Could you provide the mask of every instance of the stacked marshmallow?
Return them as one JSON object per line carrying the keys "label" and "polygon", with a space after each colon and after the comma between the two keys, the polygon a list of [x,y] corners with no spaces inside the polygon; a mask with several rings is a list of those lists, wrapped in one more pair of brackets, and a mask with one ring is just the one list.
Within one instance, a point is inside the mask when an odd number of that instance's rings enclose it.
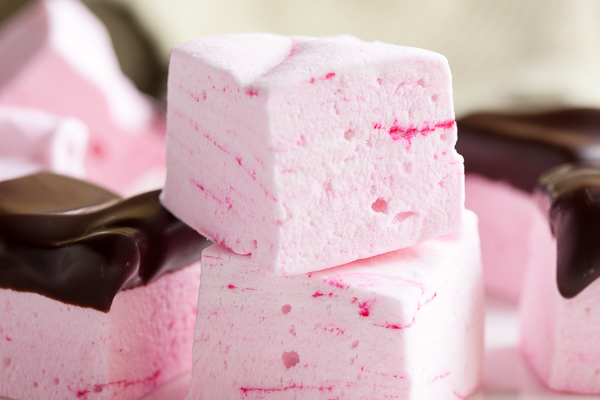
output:
{"label": "stacked marshmallow", "polygon": [[367,43],[345,36],[318,39],[255,34],[210,37],[186,43],[173,50],[170,64],[167,125],[167,180],[160,199],[171,212],[218,244],[204,251],[195,338],[193,378],[188,398],[266,399],[399,398],[465,398],[477,388],[481,363],[483,320],[481,270],[476,217],[464,209],[464,175],[462,157],[455,152],[456,135],[449,68],[444,57],[427,51],[381,43]]}

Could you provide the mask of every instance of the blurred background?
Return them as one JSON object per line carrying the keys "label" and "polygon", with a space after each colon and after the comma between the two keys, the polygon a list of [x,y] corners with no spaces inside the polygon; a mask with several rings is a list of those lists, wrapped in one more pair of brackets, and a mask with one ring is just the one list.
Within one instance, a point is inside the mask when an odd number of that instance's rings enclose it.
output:
{"label": "blurred background", "polygon": [[[600,2],[594,0],[368,0],[83,0],[85,4],[105,23],[111,34],[122,68],[141,90],[160,99],[164,97],[169,51],[173,46],[197,37],[222,33],[256,31],[315,36],[349,33],[366,40],[378,40],[403,45],[421,47],[444,54],[449,60],[453,75],[456,112],[459,117],[474,111],[496,109],[536,109],[567,105],[600,106]],[[25,4],[28,0],[0,0],[0,19],[7,18]]]}

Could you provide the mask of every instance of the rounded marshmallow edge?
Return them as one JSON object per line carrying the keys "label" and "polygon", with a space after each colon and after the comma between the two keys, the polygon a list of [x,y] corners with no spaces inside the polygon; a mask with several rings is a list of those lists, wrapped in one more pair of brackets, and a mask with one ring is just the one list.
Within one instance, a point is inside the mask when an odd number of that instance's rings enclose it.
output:
{"label": "rounded marshmallow edge", "polygon": [[450,70],[447,59],[442,55],[429,50],[380,42],[366,42],[350,35],[340,35],[317,38],[305,36],[285,36],[268,33],[241,33],[234,34],[209,36],[189,41],[175,47],[172,52],[181,53],[198,60],[216,70],[229,72],[241,87],[254,87],[258,89],[267,90],[272,87],[278,87],[295,84],[321,75],[325,76],[333,70],[342,70],[359,67],[370,70],[369,64],[404,61],[408,64],[415,63],[416,59],[426,60],[427,64],[436,63],[450,75]]}

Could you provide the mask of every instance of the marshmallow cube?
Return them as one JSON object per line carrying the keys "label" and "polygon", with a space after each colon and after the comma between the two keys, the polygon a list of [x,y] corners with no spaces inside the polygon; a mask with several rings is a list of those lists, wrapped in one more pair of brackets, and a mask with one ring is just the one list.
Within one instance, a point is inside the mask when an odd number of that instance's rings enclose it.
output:
{"label": "marshmallow cube", "polygon": [[88,137],[88,127],[78,119],[67,117],[59,117],[41,110],[26,108],[0,106],[0,171],[0,180],[12,179],[32,173],[44,170],[77,177],[81,177],[85,174],[84,161]]}
{"label": "marshmallow cube", "polygon": [[461,231],[412,247],[310,274],[280,277],[267,274],[256,266],[248,256],[236,255],[215,244],[203,252],[201,285],[194,343],[192,380],[187,400],[210,399],[306,399],[438,399],[465,398],[476,390],[479,380],[483,349],[483,288],[479,244],[475,215],[469,211],[464,217],[464,227]]}
{"label": "marshmallow cube", "polygon": [[600,338],[600,308],[598,302],[600,294],[600,281],[596,280],[575,297],[568,299],[563,297],[559,292],[557,284],[557,242],[551,232],[547,217],[539,209],[534,215],[530,238],[531,254],[530,263],[527,268],[520,305],[521,351],[540,379],[550,388],[557,391],[587,394],[600,394],[600,349],[598,345]]}
{"label": "marshmallow cube", "polygon": [[168,381],[190,369],[193,333],[201,263],[197,262],[183,269],[167,274],[150,284],[119,292],[113,302],[111,310],[107,313],[62,303],[37,294],[0,289],[0,395],[16,399],[41,400],[112,400],[137,399],[162,383]]}
{"label": "marshmallow cube", "polygon": [[0,105],[39,108],[60,116],[78,118],[88,126],[90,131],[87,156],[85,162],[88,179],[117,192],[122,193],[149,169],[164,169],[164,117],[157,112],[153,103],[147,96],[141,94],[121,71],[107,30],[97,18],[78,0],[38,0],[24,7],[0,27],[0,52],[2,59],[0,66]]}
{"label": "marshmallow cube", "polygon": [[456,138],[450,72],[445,57],[428,51],[380,43],[366,43],[346,35],[319,39],[258,34],[241,34],[203,38],[176,47],[171,54],[169,79],[167,125],[167,181],[161,198],[164,206],[189,225],[222,246],[238,254],[251,254],[252,261],[271,274],[290,275],[324,269],[402,248],[449,233],[460,226],[464,199],[463,159],[454,149]]}

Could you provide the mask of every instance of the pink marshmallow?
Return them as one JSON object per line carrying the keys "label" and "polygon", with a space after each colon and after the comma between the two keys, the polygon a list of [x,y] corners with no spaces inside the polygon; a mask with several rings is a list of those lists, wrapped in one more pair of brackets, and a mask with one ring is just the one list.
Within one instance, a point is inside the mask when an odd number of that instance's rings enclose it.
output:
{"label": "pink marshmallow", "polygon": [[203,38],[176,47],[171,54],[167,125],[167,179],[162,196],[163,204],[183,221],[216,242],[238,254],[251,254],[252,261],[270,273],[281,275],[298,274],[318,270],[410,246],[453,231],[460,226],[464,195],[463,159],[454,150],[456,139],[450,72],[445,57],[431,52],[377,42],[369,44],[345,35],[319,39],[258,34],[241,34]]}
{"label": "pink marshmallow", "polygon": [[280,277],[270,275],[259,269],[249,256],[236,255],[215,244],[203,252],[202,276],[194,345],[192,380],[187,400],[210,399],[306,399],[447,399],[468,397],[478,387],[483,351],[483,288],[476,216],[467,210],[461,231],[412,247],[310,274]]}
{"label": "pink marshmallow", "polygon": [[121,72],[107,31],[97,18],[78,1],[70,0],[39,0],[26,7],[0,28],[0,54],[4,55],[0,64],[0,104],[39,108],[61,116],[77,117],[90,127],[90,136],[86,166],[89,179],[111,189],[122,193],[150,168],[164,168],[164,153],[163,117],[157,113],[150,99],[142,95]]}
{"label": "pink marshmallow", "polygon": [[85,173],[84,162],[88,137],[88,128],[80,121],[74,118],[56,116],[41,110],[13,107],[0,106],[0,171],[0,180],[11,179],[41,171],[48,171],[76,177],[83,177]]}
{"label": "pink marshmallow", "polygon": [[[600,169],[596,167],[591,175],[583,168],[567,166],[557,168],[541,178],[540,182],[558,176],[563,182],[544,188],[553,195],[551,207],[547,207],[547,197],[541,201],[542,206],[534,212],[529,244],[531,251],[530,263],[527,267],[520,307],[521,350],[530,365],[542,381],[551,389],[562,392],[571,392],[585,394],[600,394],[600,308],[598,302],[600,294],[600,281],[595,279],[598,275],[596,235],[590,236],[590,229],[597,231],[598,201]],[[573,209],[573,199],[583,202]],[[561,172],[565,176],[572,174],[569,180],[560,177]],[[585,192],[584,201],[577,193]],[[593,254],[585,251],[593,247]]]}
{"label": "pink marshmallow", "polygon": [[465,181],[465,206],[476,213],[479,218],[479,227],[481,235],[481,245],[484,270],[484,280],[487,291],[497,297],[514,302],[518,302],[522,289],[526,266],[530,262],[531,252],[529,243],[533,221],[533,215],[537,207],[530,193],[521,190],[504,182],[492,180],[473,174],[467,174]]}
{"label": "pink marshmallow", "polygon": [[109,313],[65,304],[37,294],[0,289],[0,395],[16,399],[41,400],[67,400],[138,399],[144,394],[190,369],[193,333],[200,272],[200,262],[165,275],[153,283],[117,293]]}
{"label": "pink marshmallow", "polygon": [[577,108],[568,107],[536,112],[487,112],[468,115],[457,121],[460,138],[457,144],[458,151],[465,157],[466,177],[466,207],[476,212],[480,220],[484,277],[489,293],[514,302],[518,302],[526,267],[530,262],[531,250],[528,244],[534,211],[537,207],[531,196],[531,191],[536,187],[540,175],[550,168],[566,163],[579,162],[597,162],[600,158],[598,128],[600,124],[600,110],[592,108]]}

